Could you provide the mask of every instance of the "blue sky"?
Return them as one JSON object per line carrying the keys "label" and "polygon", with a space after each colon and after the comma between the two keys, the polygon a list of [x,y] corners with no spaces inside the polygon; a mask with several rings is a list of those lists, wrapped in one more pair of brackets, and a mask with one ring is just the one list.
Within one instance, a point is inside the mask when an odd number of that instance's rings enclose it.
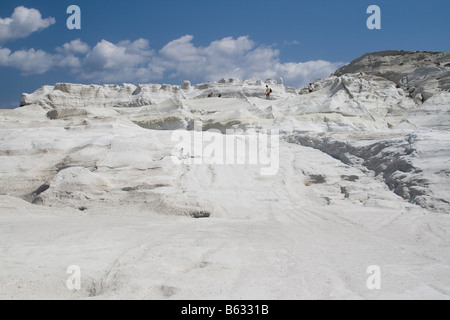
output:
{"label": "blue sky", "polygon": [[[315,79],[331,74],[336,68],[357,58],[365,53],[386,50],[402,50],[449,51],[450,37],[450,2],[442,0],[369,0],[323,0],[317,1],[289,0],[192,0],[188,1],[172,0],[157,1],[147,0],[47,0],[18,1],[5,0],[0,3],[0,108],[18,107],[22,92],[30,93],[47,84],[52,85],[59,82],[92,83],[160,83],[181,84],[183,80],[198,83],[232,77],[244,79],[255,77],[263,79],[283,77],[287,85],[299,87]],[[65,24],[70,15],[66,11],[71,4],[81,7],[81,30],[69,30]],[[373,4],[381,8],[381,30],[369,30],[365,25],[370,15],[365,12]]]}

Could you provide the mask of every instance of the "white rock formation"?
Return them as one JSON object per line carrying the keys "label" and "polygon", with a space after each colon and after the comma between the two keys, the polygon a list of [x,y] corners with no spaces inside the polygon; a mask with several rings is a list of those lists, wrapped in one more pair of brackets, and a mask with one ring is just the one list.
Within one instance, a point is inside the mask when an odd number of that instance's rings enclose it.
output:
{"label": "white rock formation", "polygon": [[[84,299],[91,297],[115,299],[228,299],[431,298],[448,299],[450,284],[448,238],[450,227],[450,174],[449,93],[446,88],[447,54],[415,53],[390,52],[367,55],[327,78],[315,80],[315,92],[287,87],[273,79],[229,79],[194,85],[186,81],[181,86],[164,84],[83,85],[63,84],[42,87],[32,94],[23,94],[22,108],[0,111],[0,260],[0,298]],[[256,132],[269,141],[278,166],[274,175],[261,175],[268,162],[249,162],[252,138]],[[67,267],[76,264],[82,269],[82,286],[80,291],[69,291],[65,285]],[[383,290],[367,290],[368,267],[375,264],[382,269]],[[217,163],[221,149],[211,150],[212,140],[236,152],[228,164]],[[272,98],[267,101],[264,94],[266,83],[273,89]],[[192,138],[189,144],[180,145],[180,136]],[[202,136],[198,124],[203,130],[217,129]],[[200,136],[200,155],[194,142]],[[257,159],[265,152],[258,144]],[[401,76],[408,76],[408,84],[401,84]]]}
{"label": "white rock formation", "polygon": [[387,51],[386,51],[381,52],[369,53],[364,55],[336,71],[335,75],[339,76],[348,73],[353,73],[364,72],[368,74],[381,76],[393,82],[398,86],[404,88],[413,98],[420,94],[424,101],[425,100],[442,91],[450,92],[450,52],[432,52]]}

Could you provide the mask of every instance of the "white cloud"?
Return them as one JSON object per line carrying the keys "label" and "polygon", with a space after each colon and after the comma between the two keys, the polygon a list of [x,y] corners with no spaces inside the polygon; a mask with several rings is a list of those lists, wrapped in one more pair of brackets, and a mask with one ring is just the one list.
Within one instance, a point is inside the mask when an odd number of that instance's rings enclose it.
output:
{"label": "white cloud", "polygon": [[61,47],[57,47],[56,51],[64,54],[86,54],[90,49],[89,45],[83,42],[79,39],[77,39],[65,44]]}
{"label": "white cloud", "polygon": [[199,50],[192,44],[193,36],[187,35],[172,41],[162,48],[159,53],[160,53],[164,60],[185,63],[196,62],[201,58],[199,54]]}
{"label": "white cloud", "polygon": [[171,78],[177,81],[187,80],[199,82],[220,80],[222,78],[233,78],[246,79],[256,77],[263,79],[283,77],[286,85],[300,87],[318,78],[330,75],[343,63],[334,63],[323,60],[293,63],[282,63],[279,58],[280,54],[279,50],[269,46],[259,46],[247,36],[235,38],[229,37],[214,41],[205,47],[193,45],[193,35],[186,35],[168,43],[158,52],[151,49],[148,40],[142,38],[134,41],[126,40],[115,44],[105,40],[100,41],[92,48],[78,38],[55,49],[57,53],[51,54],[38,50],[18,51],[13,53],[8,49],[0,49],[0,65],[14,67],[21,70],[23,74],[43,73],[53,68],[66,68],[80,80],[101,83],[139,82],[141,83]]}
{"label": "white cloud", "polygon": [[230,57],[234,56],[238,56],[249,51],[253,49],[256,44],[247,37],[249,36],[243,36],[236,39],[236,40],[231,37],[228,37],[221,40],[213,41],[209,46],[204,49],[205,54],[209,56],[217,56],[217,55]]}
{"label": "white cloud", "polygon": [[255,77],[266,79],[283,77],[286,84],[299,87],[319,78],[329,75],[342,65],[342,63],[334,63],[322,60],[296,63],[281,63],[279,59],[280,51],[268,46],[257,46],[247,35],[236,39],[229,37],[212,42],[206,47],[197,47],[192,43],[193,36],[187,35],[169,43],[159,51],[160,56],[152,61],[157,65],[164,67],[165,72],[174,77],[184,77],[189,80],[208,81],[217,80],[230,77],[244,79]]}
{"label": "white cloud", "polygon": [[65,56],[57,55],[59,56],[55,56],[55,62],[56,60],[55,66],[63,68],[68,68],[72,69],[72,73],[78,73],[75,71],[81,69],[81,63],[80,58],[73,55],[69,55]]}
{"label": "white cloud", "polygon": [[[242,78],[246,77],[255,65],[261,62],[260,58],[252,61],[252,56],[256,57],[257,53],[265,49],[259,48],[255,48],[255,43],[246,36],[235,39],[228,37],[220,40],[214,41],[207,47],[196,47],[192,42],[193,36],[187,35],[169,43],[159,51],[160,56],[152,62],[162,66],[174,77],[178,77],[183,76],[192,80],[218,80],[223,77],[233,77]],[[269,55],[269,60],[273,53],[272,51]],[[267,55],[264,60],[268,60]]]}
{"label": "white cloud", "polygon": [[[143,39],[139,39],[133,42],[129,41],[123,41],[116,44],[103,40],[98,43],[92,48],[81,40],[77,39],[56,48],[56,53],[51,54],[40,50],[30,49],[26,51],[22,50],[14,52],[7,48],[0,48],[0,66],[13,67],[20,70],[23,75],[40,74],[44,73],[54,68],[67,68],[80,79],[88,81],[103,82],[138,81],[147,81],[152,77],[148,76],[152,69],[157,71],[157,68],[149,68],[148,64],[154,52],[150,50],[148,40]],[[163,75],[164,70],[158,70],[159,77]]]}
{"label": "white cloud", "polygon": [[116,82],[125,81],[144,81],[149,78],[146,68],[150,58],[153,54],[153,51],[149,49],[149,45],[148,40],[143,39],[139,39],[133,42],[129,41],[123,41],[117,44],[103,40],[95,45],[81,61],[80,78],[87,80],[98,81]]}
{"label": "white cloud", "polygon": [[0,18],[0,43],[13,39],[22,38],[26,37],[32,33],[44,29],[48,27],[56,22],[54,18],[50,17],[43,20],[41,14],[37,9],[31,9],[21,6],[16,8],[10,18]]}
{"label": "white cloud", "polygon": [[41,50],[37,50],[33,49],[16,51],[12,53],[10,49],[4,48],[0,48],[0,65],[3,66],[12,67],[21,70],[23,75],[38,74],[42,74],[48,71],[52,68],[56,61],[54,56],[45,52]]}

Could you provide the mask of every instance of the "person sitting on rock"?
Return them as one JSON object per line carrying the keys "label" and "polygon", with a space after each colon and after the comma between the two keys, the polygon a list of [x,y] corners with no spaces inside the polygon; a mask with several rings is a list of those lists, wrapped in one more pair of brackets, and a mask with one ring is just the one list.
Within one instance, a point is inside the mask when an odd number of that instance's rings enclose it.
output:
{"label": "person sitting on rock", "polygon": [[312,83],[310,83],[308,87],[309,94],[310,92],[311,94],[314,90],[314,87]]}

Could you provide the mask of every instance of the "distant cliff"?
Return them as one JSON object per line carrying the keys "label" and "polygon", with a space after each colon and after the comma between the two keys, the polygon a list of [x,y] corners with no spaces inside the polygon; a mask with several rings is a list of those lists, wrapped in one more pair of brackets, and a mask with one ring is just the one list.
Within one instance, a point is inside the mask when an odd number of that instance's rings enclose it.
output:
{"label": "distant cliff", "polygon": [[371,75],[380,76],[395,83],[397,87],[402,88],[409,93],[410,97],[423,102],[432,96],[443,91],[450,92],[450,52],[391,51],[381,51],[383,52],[368,53],[337,70],[334,75],[339,76],[350,73],[358,73],[362,72]]}

